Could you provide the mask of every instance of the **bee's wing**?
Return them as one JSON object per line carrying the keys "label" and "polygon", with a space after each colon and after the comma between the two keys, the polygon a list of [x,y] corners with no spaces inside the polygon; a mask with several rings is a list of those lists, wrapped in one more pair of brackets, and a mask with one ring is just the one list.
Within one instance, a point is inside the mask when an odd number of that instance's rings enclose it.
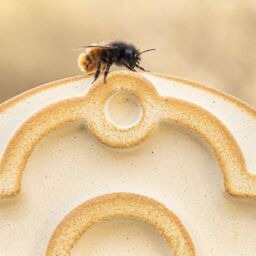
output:
{"label": "bee's wing", "polygon": [[72,50],[77,50],[89,48],[96,48],[111,49],[115,49],[115,47],[109,46],[94,45],[90,45],[86,46],[83,46],[75,48]]}

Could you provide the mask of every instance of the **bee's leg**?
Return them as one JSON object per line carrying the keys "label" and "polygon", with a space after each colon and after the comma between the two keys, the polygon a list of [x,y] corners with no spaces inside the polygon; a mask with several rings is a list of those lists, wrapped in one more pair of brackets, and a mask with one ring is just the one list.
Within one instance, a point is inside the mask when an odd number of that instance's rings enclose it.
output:
{"label": "bee's leg", "polygon": [[124,61],[122,61],[122,63],[125,67],[134,72],[136,72],[136,70],[134,68],[130,67],[128,63]]}
{"label": "bee's leg", "polygon": [[147,70],[146,70],[142,67],[137,64],[135,66],[140,69],[146,72],[151,72]]}
{"label": "bee's leg", "polygon": [[94,79],[92,83],[94,83],[98,78],[100,74],[101,70],[101,61],[98,61],[97,64],[96,71],[94,77]]}
{"label": "bee's leg", "polygon": [[113,63],[112,62],[108,62],[110,63],[107,63],[106,68],[104,72],[104,83],[106,83],[106,79],[109,72],[110,68],[111,67]]}

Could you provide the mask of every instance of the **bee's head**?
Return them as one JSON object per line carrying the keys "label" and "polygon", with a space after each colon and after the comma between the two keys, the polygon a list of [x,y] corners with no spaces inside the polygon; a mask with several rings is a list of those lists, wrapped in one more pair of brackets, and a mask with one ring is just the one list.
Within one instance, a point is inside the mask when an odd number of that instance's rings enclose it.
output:
{"label": "bee's head", "polygon": [[149,51],[156,50],[154,49],[149,49],[141,52],[134,47],[129,47],[125,49],[124,56],[126,60],[126,62],[128,62],[130,67],[134,68],[134,66],[135,68],[137,64],[138,66],[141,60],[141,54]]}
{"label": "bee's head", "polygon": [[128,47],[124,49],[123,55],[123,59],[128,63],[130,67],[134,68],[136,63],[136,59],[138,55],[138,53],[136,49],[132,47]]}

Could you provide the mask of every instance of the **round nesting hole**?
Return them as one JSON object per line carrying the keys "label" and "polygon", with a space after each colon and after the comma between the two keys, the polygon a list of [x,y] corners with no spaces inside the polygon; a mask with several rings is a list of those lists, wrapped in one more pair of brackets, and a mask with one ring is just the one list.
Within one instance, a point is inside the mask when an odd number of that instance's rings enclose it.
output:
{"label": "round nesting hole", "polygon": [[107,121],[108,121],[114,125],[119,127],[122,128],[129,128],[138,124],[141,119],[143,110],[142,109],[141,103],[138,97],[135,95],[129,92],[123,91],[119,91],[111,96],[107,101],[105,105],[105,113]]}

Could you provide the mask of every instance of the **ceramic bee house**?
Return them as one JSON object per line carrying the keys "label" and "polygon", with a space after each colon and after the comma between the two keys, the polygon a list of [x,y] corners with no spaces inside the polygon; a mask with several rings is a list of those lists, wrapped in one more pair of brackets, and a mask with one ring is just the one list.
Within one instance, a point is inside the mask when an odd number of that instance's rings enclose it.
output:
{"label": "ceramic bee house", "polygon": [[0,255],[6,256],[35,255],[59,256],[70,255],[145,255],[149,256],[164,255],[199,255],[251,256],[256,254],[256,171],[255,166],[256,144],[256,111],[244,103],[233,97],[212,88],[165,75],[117,71],[110,74],[105,85],[101,77],[92,85],[93,76],[75,77],[43,85],[22,94],[0,105]]}

